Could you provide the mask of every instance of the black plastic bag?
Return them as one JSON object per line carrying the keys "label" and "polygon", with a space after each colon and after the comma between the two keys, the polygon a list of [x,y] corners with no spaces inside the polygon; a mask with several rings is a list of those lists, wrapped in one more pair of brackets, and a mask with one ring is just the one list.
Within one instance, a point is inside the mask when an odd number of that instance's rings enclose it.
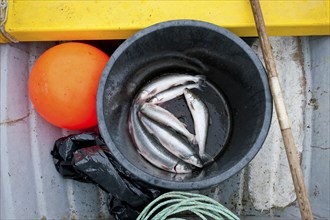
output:
{"label": "black plastic bag", "polygon": [[67,137],[61,138],[55,142],[54,148],[51,154],[53,157],[55,166],[57,170],[64,178],[73,179],[78,181],[94,183],[110,194],[109,196],[108,203],[110,214],[117,218],[122,220],[135,219],[143,208],[155,198],[163,192],[160,189],[148,186],[135,180],[131,179],[131,175],[113,158],[109,150],[100,136],[95,133],[84,133],[77,135],[71,135]]}

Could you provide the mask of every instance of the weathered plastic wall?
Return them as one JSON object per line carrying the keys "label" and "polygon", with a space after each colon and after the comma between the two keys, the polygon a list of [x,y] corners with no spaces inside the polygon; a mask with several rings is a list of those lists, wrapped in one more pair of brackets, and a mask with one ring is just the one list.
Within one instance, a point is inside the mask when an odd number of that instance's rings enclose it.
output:
{"label": "weathered plastic wall", "polygon": [[[107,210],[106,203],[107,195],[95,186],[64,179],[55,171],[50,153],[54,142],[57,138],[70,134],[70,131],[57,128],[44,121],[35,111],[29,100],[27,86],[29,71],[37,58],[48,48],[56,44],[54,42],[26,43],[0,45],[0,106],[1,179],[1,210],[0,219],[40,219],[44,217],[48,219],[106,219],[110,217]],[[329,147],[329,85],[330,37],[297,38],[293,37],[277,37],[271,39],[278,70],[280,76],[296,142],[302,157],[302,165],[315,217],[322,219],[330,219],[329,160],[330,156]],[[298,208],[282,140],[274,111],[272,125],[267,139],[261,150],[249,166],[236,175],[214,188],[203,191],[246,219],[265,218],[299,219],[300,213]],[[261,58],[259,43],[255,42],[252,47]]]}

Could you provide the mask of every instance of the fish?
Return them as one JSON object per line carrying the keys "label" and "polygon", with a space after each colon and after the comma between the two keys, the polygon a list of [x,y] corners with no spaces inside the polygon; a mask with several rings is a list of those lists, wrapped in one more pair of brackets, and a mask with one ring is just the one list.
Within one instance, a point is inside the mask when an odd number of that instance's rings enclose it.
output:
{"label": "fish", "polygon": [[151,119],[156,121],[168,127],[169,127],[186,137],[189,142],[193,144],[196,144],[195,135],[190,133],[186,128],[186,125],[183,123],[169,111],[159,106],[150,103],[147,103],[143,104],[140,110],[142,113]]}
{"label": "fish", "polygon": [[190,145],[177,135],[169,129],[162,125],[145,116],[142,114],[140,118],[142,122],[150,133],[170,152],[185,162],[201,168],[203,165],[197,153],[192,149]]}
{"label": "fish", "polygon": [[149,103],[156,104],[161,104],[168,101],[180,96],[183,95],[184,89],[189,89],[198,88],[200,87],[200,83],[193,83],[195,84],[190,84],[178,86],[169,89],[159,93],[154,96],[150,99]]}
{"label": "fish", "polygon": [[195,94],[191,91],[185,88],[184,92],[184,96],[193,119],[195,132],[195,138],[198,144],[199,148],[199,155],[203,161],[204,162],[208,161],[210,160],[210,156],[205,152],[207,137],[209,122],[209,114],[208,109],[204,102]]}
{"label": "fish", "polygon": [[134,141],[136,145],[138,152],[148,161],[155,166],[161,169],[174,173],[192,173],[192,166],[188,164],[183,162],[183,161],[176,157],[163,147],[148,131],[144,125],[143,125],[138,116],[140,106],[135,104],[131,108],[129,120],[129,130]]}
{"label": "fish", "polygon": [[172,87],[191,82],[197,83],[202,80],[204,81],[205,77],[206,76],[200,75],[196,75],[196,76],[185,74],[180,74],[176,73],[178,74],[167,74],[152,80],[145,86],[141,89],[141,92],[137,95],[136,99],[136,103],[140,104],[146,101],[157,94],[166,90]]}

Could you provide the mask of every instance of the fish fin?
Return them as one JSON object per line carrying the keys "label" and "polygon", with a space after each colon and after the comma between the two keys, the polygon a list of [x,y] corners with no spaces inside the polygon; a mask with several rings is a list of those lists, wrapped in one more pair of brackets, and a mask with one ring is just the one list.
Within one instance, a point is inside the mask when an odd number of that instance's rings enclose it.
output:
{"label": "fish fin", "polygon": [[143,155],[143,152],[138,148],[136,148],[137,152],[141,155]]}
{"label": "fish fin", "polygon": [[194,111],[195,109],[193,104],[189,104],[189,101],[187,100],[188,105],[191,109],[192,110]]}
{"label": "fish fin", "polygon": [[200,157],[204,165],[206,165],[214,161],[214,160],[209,154],[205,153],[201,154],[200,153]]}
{"label": "fish fin", "polygon": [[193,135],[192,138],[189,139],[189,142],[194,145],[198,145],[198,142],[195,135]]}
{"label": "fish fin", "polygon": [[166,166],[162,164],[161,163],[160,168],[166,171],[173,172],[175,172],[175,169],[171,169]]}
{"label": "fish fin", "polygon": [[198,145],[198,141],[196,137],[197,136],[194,136],[193,143],[194,145]]}
{"label": "fish fin", "polygon": [[139,110],[137,114],[140,119],[142,118],[140,117],[144,117],[141,115],[145,115],[141,112],[141,109],[140,112]]}
{"label": "fish fin", "polygon": [[202,81],[203,82],[207,81],[206,80],[206,76],[204,75],[196,75],[197,79],[198,77],[198,82]]}
{"label": "fish fin", "polygon": [[202,88],[201,87],[205,88],[206,86],[206,77],[203,75],[199,75],[197,76],[199,79],[198,83],[197,81],[198,87],[198,88]]}

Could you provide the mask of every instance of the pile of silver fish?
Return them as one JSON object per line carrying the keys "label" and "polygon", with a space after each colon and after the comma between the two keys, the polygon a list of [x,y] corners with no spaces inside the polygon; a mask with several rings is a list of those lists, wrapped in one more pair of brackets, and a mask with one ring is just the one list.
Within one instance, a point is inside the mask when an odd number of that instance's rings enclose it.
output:
{"label": "pile of silver fish", "polygon": [[[206,154],[205,150],[209,121],[209,115],[208,110],[205,104],[191,89],[199,88],[205,82],[205,77],[200,75],[195,76],[186,74],[168,74],[157,78],[151,81],[141,89],[132,104],[129,120],[129,127],[130,133],[139,153],[148,161],[158,168],[175,173],[190,173],[196,167],[203,168],[203,163],[211,158]],[[185,124],[183,123],[170,112],[158,105],[183,95],[184,96],[192,116],[194,124],[195,134],[190,133],[187,129]],[[193,147],[198,144],[198,153]]]}

